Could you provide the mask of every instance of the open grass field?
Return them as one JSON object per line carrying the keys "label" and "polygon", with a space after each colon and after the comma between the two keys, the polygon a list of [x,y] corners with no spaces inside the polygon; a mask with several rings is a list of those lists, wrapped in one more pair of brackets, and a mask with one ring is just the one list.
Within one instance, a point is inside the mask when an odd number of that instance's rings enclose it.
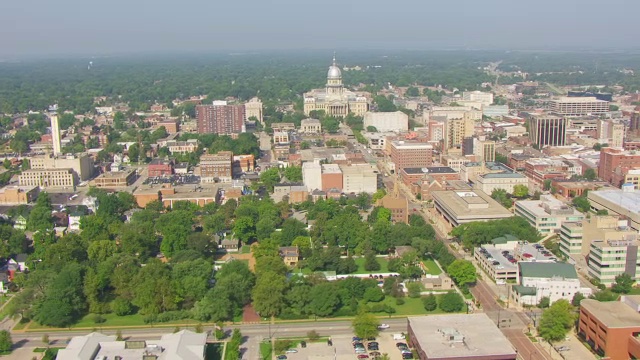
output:
{"label": "open grass field", "polygon": [[386,258],[382,258],[378,257],[376,259],[380,265],[380,270],[376,271],[369,271],[365,270],[364,265],[365,261],[364,257],[359,257],[361,258],[355,258],[354,260],[358,267],[358,269],[355,274],[360,274],[381,273],[385,273],[389,272],[388,269],[388,261]]}

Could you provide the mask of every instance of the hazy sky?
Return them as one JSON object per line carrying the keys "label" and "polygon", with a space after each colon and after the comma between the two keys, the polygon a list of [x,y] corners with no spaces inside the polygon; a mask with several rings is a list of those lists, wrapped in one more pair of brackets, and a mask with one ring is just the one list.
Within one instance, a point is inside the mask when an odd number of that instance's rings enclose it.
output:
{"label": "hazy sky", "polygon": [[122,53],[152,51],[172,52],[181,51],[251,50],[268,49],[376,49],[409,48],[413,49],[456,48],[540,49],[570,46],[574,48],[637,48],[637,18],[640,11],[640,1],[636,0],[411,0],[198,0],[167,1],[161,0],[0,0],[0,56],[31,54],[45,55]]}

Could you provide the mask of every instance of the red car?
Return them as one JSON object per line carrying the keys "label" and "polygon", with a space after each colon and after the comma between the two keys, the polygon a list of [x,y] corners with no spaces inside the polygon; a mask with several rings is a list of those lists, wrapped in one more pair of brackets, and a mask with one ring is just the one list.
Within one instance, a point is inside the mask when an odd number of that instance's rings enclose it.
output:
{"label": "red car", "polygon": [[534,256],[528,253],[524,253],[522,256],[525,258],[531,258]]}
{"label": "red car", "polygon": [[364,354],[357,355],[357,358],[360,359],[368,359],[369,357],[369,355],[365,354]]}

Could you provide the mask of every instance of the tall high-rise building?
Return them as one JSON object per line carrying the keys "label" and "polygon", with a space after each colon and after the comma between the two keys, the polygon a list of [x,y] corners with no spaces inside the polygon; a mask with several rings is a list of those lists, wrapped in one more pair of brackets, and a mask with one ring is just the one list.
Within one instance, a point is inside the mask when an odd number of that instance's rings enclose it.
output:
{"label": "tall high-rise building", "polygon": [[564,146],[566,140],[567,118],[545,114],[543,115],[534,115],[528,118],[530,139],[540,147],[549,146]]}
{"label": "tall high-rise building", "polygon": [[226,101],[214,101],[212,105],[200,105],[196,106],[196,112],[198,123],[198,133],[203,134],[209,133],[218,134],[237,134],[245,131],[244,120],[245,122],[245,109],[244,105],[228,105]]}
{"label": "tall high-rise building", "polygon": [[636,136],[640,134],[640,106],[637,106],[631,116],[630,121],[629,132],[634,135]]}
{"label": "tall high-rise building", "polygon": [[464,138],[473,136],[474,132],[474,125],[475,123],[473,119],[465,114],[466,115],[460,118],[446,118],[444,125],[444,140],[443,151],[450,153],[459,153],[460,155]]}
{"label": "tall high-rise building", "polygon": [[573,116],[592,115],[603,114],[609,112],[609,101],[600,100],[594,97],[562,97],[562,98],[551,101],[551,111],[559,115],[568,116]]}
{"label": "tall high-rise building", "polygon": [[52,136],[53,148],[53,156],[57,156],[61,154],[61,140],[59,123],[58,118],[58,114],[54,113],[50,116]]}

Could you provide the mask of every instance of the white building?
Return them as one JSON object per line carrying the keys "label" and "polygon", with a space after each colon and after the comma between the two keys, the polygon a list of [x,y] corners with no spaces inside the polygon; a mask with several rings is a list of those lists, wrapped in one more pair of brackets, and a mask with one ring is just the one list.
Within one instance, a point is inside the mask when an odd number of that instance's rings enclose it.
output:
{"label": "white building", "polygon": [[515,302],[521,306],[526,305],[537,305],[543,297],[548,297],[551,303],[561,299],[571,301],[575,294],[580,291],[587,298],[591,293],[591,289],[581,287],[574,265],[563,263],[551,263],[519,262],[519,284],[512,287],[511,297]]}
{"label": "white building", "polygon": [[322,189],[322,166],[317,162],[306,162],[302,164],[302,168],[303,182],[307,188],[309,192],[317,189],[320,190]]}
{"label": "white building", "polygon": [[636,240],[637,235],[629,235],[627,239],[623,240],[595,240],[591,242],[588,263],[588,272],[589,276],[597,280],[602,284],[609,286],[615,282],[615,277],[624,273],[629,274],[633,280],[640,280],[640,265],[638,261],[640,258],[640,241]]}
{"label": "white building", "polygon": [[255,117],[259,123],[263,123],[263,105],[259,98],[255,97],[244,104],[245,110],[245,122],[249,121],[250,118]]}
{"label": "white building", "polygon": [[308,118],[309,119],[304,119],[301,121],[300,132],[303,133],[311,134],[316,133],[320,133],[322,132],[321,128],[321,124],[320,120],[316,119]]}
{"label": "white building", "polygon": [[499,172],[497,173],[489,173],[477,175],[475,186],[475,188],[481,190],[487,194],[491,194],[496,189],[503,189],[508,193],[513,193],[513,189],[515,185],[521,185],[528,186],[529,181],[527,177],[517,172]]}
{"label": "white building", "polygon": [[494,98],[494,97],[492,93],[477,91],[467,91],[463,92],[463,100],[466,101],[471,101],[478,102],[482,103],[483,106],[487,106],[493,104]]}
{"label": "white building", "polygon": [[558,200],[552,195],[541,195],[539,200],[521,200],[515,202],[515,214],[524,218],[544,236],[559,231],[563,223],[568,222],[576,222],[584,220],[584,215],[580,212]]}
{"label": "white building", "polygon": [[394,112],[367,112],[364,116],[364,128],[366,129],[370,126],[375,127],[378,132],[395,131],[408,131],[409,127],[409,122],[408,115],[400,111]]}
{"label": "white building", "polygon": [[560,99],[552,100],[551,103],[550,111],[554,113],[566,116],[571,116],[592,115],[603,114],[609,112],[609,101],[600,100],[594,97],[561,97]]}

